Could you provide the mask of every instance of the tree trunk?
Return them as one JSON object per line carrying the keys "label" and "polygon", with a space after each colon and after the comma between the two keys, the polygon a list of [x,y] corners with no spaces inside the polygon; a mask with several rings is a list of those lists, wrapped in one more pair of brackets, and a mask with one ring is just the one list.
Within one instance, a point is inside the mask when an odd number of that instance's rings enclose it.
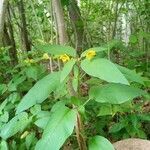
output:
{"label": "tree trunk", "polygon": [[117,26],[118,12],[118,5],[119,3],[117,1],[115,8],[115,17],[113,30],[112,35],[112,39],[114,39],[116,35]]}
{"label": "tree trunk", "polygon": [[[6,46],[10,46],[9,51],[9,56],[11,60],[11,64],[9,65],[15,66],[18,62],[18,60],[16,51],[15,47],[16,49],[15,44],[12,44],[12,39],[10,38],[12,38],[8,30],[9,27],[8,28],[5,22],[4,26],[4,30],[3,41],[3,45]],[[7,25],[9,26],[11,25]]]}
{"label": "tree trunk", "polygon": [[68,8],[70,19],[72,23],[73,28],[75,36],[75,40],[76,44],[75,42],[75,48],[79,51],[77,52],[81,52],[83,44],[83,40],[84,26],[83,19],[82,21],[80,10],[77,4],[77,1],[75,0],[70,0]]}
{"label": "tree trunk", "polygon": [[14,32],[12,22],[10,10],[10,6],[8,2],[8,8],[7,6],[8,13],[7,17],[8,15],[8,25],[10,40],[11,44],[11,48],[9,54],[10,52],[10,57],[12,61],[12,62],[13,65],[17,65],[18,63],[17,51],[16,46],[14,35]]}
{"label": "tree trunk", "polygon": [[25,12],[23,0],[20,0],[18,3],[18,7],[20,15],[21,25],[21,41],[22,45],[21,43],[22,47],[22,50],[26,51],[30,51],[31,49],[31,44],[28,37],[27,25],[26,20]]}
{"label": "tree trunk", "polygon": [[2,43],[3,36],[4,22],[5,15],[6,13],[5,14],[7,4],[7,0],[0,0],[0,47],[3,46],[3,41]]}
{"label": "tree trunk", "polygon": [[66,31],[65,26],[63,11],[63,9],[62,9],[60,0],[52,0],[52,5],[54,13],[56,20],[57,29],[58,33],[59,44],[63,44],[63,45],[67,43],[67,39],[68,40]]}
{"label": "tree trunk", "polygon": [[6,18],[4,24],[3,33],[1,37],[2,37],[2,45],[5,46],[9,47],[9,56],[11,60],[11,64],[10,65],[14,66],[18,64],[17,52],[16,45],[14,37],[14,33],[12,23],[9,6],[10,6],[9,3],[8,1],[5,13],[7,17]]}

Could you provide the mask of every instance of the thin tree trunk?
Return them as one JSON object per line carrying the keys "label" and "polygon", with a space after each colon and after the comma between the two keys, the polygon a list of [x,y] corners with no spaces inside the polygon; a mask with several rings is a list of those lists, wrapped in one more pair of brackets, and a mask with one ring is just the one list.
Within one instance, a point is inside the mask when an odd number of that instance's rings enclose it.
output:
{"label": "thin tree trunk", "polygon": [[117,1],[115,8],[115,17],[113,30],[112,35],[112,39],[114,39],[116,35],[117,24],[118,14],[118,5],[119,3]]}
{"label": "thin tree trunk", "polygon": [[9,56],[11,60],[11,64],[9,65],[15,66],[18,62],[17,53],[15,48],[16,48],[14,43],[12,43],[12,36],[11,38],[12,34],[8,32],[12,32],[7,30],[9,29],[10,31],[10,26],[12,25],[8,25],[9,23],[6,25],[6,22],[4,25],[4,30],[3,41],[3,45],[9,47],[7,46],[11,47],[9,49]]}
{"label": "thin tree trunk", "polygon": [[10,12],[9,6],[10,7],[9,3],[8,2],[7,9],[7,19],[6,17],[4,26],[3,39],[3,44],[4,46],[8,46],[10,47],[9,50],[9,54],[11,61],[11,65],[14,66],[18,64],[18,60],[17,53],[16,45],[14,37],[14,33],[12,23]]}
{"label": "thin tree trunk", "polygon": [[77,1],[75,0],[70,0],[68,8],[70,19],[72,23],[73,28],[75,35],[75,47],[78,51],[79,52],[82,50],[83,42],[84,24],[83,21],[81,17],[80,10],[77,4]]}
{"label": "thin tree trunk", "polygon": [[9,2],[8,4],[7,10],[8,12],[8,25],[9,33],[11,44],[11,48],[9,53],[10,53],[11,58],[13,65],[17,65],[18,63],[17,51],[16,46],[14,35],[14,32],[11,18],[10,7]]}
{"label": "thin tree trunk", "polygon": [[65,26],[64,19],[63,10],[61,6],[60,0],[52,0],[52,4],[54,13],[56,20],[57,29],[58,33],[59,44],[63,44],[63,45],[67,43],[67,39],[68,40],[66,31]]}
{"label": "thin tree trunk", "polygon": [[31,49],[31,42],[29,41],[27,27],[26,19],[24,5],[23,0],[20,0],[18,3],[18,7],[20,15],[21,25],[21,37],[22,49],[25,51],[30,51]]}
{"label": "thin tree trunk", "polygon": [[116,35],[117,25],[117,21],[121,10],[125,2],[122,2],[122,3],[119,8],[119,2],[117,2],[115,8],[115,17],[113,30],[112,35],[112,39],[114,39]]}
{"label": "thin tree trunk", "polygon": [[4,12],[6,12],[7,0],[0,0],[0,47],[3,46],[3,41],[2,43],[3,35],[4,26],[4,22],[5,18],[4,20],[5,16],[6,13]]}

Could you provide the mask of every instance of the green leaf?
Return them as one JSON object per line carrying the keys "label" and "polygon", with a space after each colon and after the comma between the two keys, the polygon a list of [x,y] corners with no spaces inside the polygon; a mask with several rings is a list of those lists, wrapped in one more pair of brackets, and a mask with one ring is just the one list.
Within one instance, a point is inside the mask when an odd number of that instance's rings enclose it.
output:
{"label": "green leaf", "polygon": [[5,84],[0,84],[0,95],[1,95],[7,91],[7,85]]}
{"label": "green leaf", "polygon": [[106,59],[96,59],[90,60],[86,59],[81,62],[81,68],[88,74],[92,76],[97,77],[108,82],[120,83],[129,85],[128,81],[127,80],[124,76],[119,70],[113,63]]}
{"label": "green leaf", "polygon": [[66,54],[70,56],[75,57],[76,55],[76,50],[73,48],[69,46],[58,45],[54,45],[47,44],[43,45],[38,45],[36,48],[44,52],[48,53],[52,55],[61,55]]}
{"label": "green leaf", "polygon": [[25,78],[27,77],[18,75],[16,76],[12,79],[12,81],[16,86],[20,84],[27,79]]}
{"label": "green leaf", "polygon": [[36,67],[34,66],[29,66],[31,67],[26,68],[25,72],[28,78],[33,78],[31,79],[37,80],[38,78],[38,73],[39,73]]}
{"label": "green leaf", "polygon": [[44,66],[30,66],[26,68],[25,71],[27,77],[30,78],[35,79],[33,80],[38,80],[43,73],[45,72],[45,68],[42,67]]}
{"label": "green leaf", "polygon": [[110,133],[115,133],[119,131],[125,127],[127,125],[125,123],[121,122],[117,123],[114,124],[114,126],[113,124],[109,130]]}
{"label": "green leaf", "polygon": [[35,115],[39,113],[40,111],[41,113],[41,105],[37,104],[36,105],[30,108],[30,110],[31,114]]}
{"label": "green leaf", "polygon": [[0,136],[4,139],[6,140],[8,138],[12,136],[18,132],[18,131],[22,131],[28,124],[30,121],[28,118],[28,114],[24,112],[22,113],[21,113],[16,116],[10,120],[7,124],[3,125],[0,132]]}
{"label": "green leaf", "polygon": [[30,134],[26,136],[25,142],[26,148],[28,150],[32,149],[31,146],[35,144],[37,140],[35,136],[35,134],[36,133],[32,132]]}
{"label": "green leaf", "polygon": [[0,122],[6,122],[4,123],[8,122],[9,116],[9,114],[6,110],[3,115],[0,115]]}
{"label": "green leaf", "polygon": [[72,84],[73,88],[75,91],[76,93],[78,89],[79,84],[78,86],[79,82],[79,68],[76,66],[74,66],[73,73],[74,75],[72,80]]}
{"label": "green leaf", "polygon": [[69,100],[71,99],[64,99],[66,100],[61,100],[55,103],[51,109],[51,111],[52,113],[57,111],[58,110],[62,108],[64,108],[64,107],[68,101]]}
{"label": "green leaf", "polygon": [[38,141],[38,143],[36,145],[35,150],[47,150],[47,148],[51,149],[52,150],[56,150],[60,149],[63,144],[68,137],[72,134],[76,121],[76,114],[75,110],[72,110],[64,106],[58,109],[52,114],[48,123],[46,127],[42,136],[42,139]]}
{"label": "green leaf", "polygon": [[66,82],[62,82],[59,86],[60,87],[56,87],[58,88],[54,91],[53,95],[54,94],[55,99],[60,99],[58,98],[63,97],[68,94],[67,85],[66,87]]}
{"label": "green leaf", "polygon": [[99,116],[112,115],[113,113],[111,104],[101,104],[100,109],[98,113],[98,117]]}
{"label": "green leaf", "polygon": [[150,122],[150,117],[149,113],[147,114],[139,114],[138,117],[141,121],[146,121]]}
{"label": "green leaf", "polygon": [[19,101],[20,100],[20,96],[19,93],[15,92],[14,92],[8,96],[7,99],[7,100],[13,104]]}
{"label": "green leaf", "polygon": [[8,150],[8,146],[6,141],[4,140],[2,140],[0,144],[0,150]]}
{"label": "green leaf", "polygon": [[60,82],[63,82],[67,76],[68,76],[72,69],[76,61],[73,59],[72,59],[66,63],[63,68],[61,72],[60,78]]}
{"label": "green leaf", "polygon": [[40,128],[44,129],[46,126],[50,118],[50,116],[45,116],[45,117],[38,119],[34,124]]}
{"label": "green leaf", "polygon": [[97,78],[93,77],[90,78],[90,79],[85,82],[90,86],[97,85],[103,84],[102,83],[102,81]]}
{"label": "green leaf", "polygon": [[136,43],[138,42],[138,39],[136,35],[131,35],[129,39],[131,43],[135,44]]}
{"label": "green leaf", "polygon": [[133,81],[141,84],[144,84],[143,79],[140,75],[136,73],[136,72],[129,69],[116,64],[118,68],[124,75],[129,81]]}
{"label": "green leaf", "polygon": [[0,114],[2,114],[2,110],[4,109],[8,102],[8,99],[5,99],[0,105]]}
{"label": "green leaf", "polygon": [[47,98],[48,98],[49,94],[54,91],[59,84],[60,79],[59,74],[61,73],[57,72],[54,72],[56,73],[52,73],[48,75],[36,83],[23,98],[19,104],[17,108],[16,113],[17,114],[31,107],[36,104],[41,103]]}
{"label": "green leaf", "polygon": [[111,83],[112,84],[108,84],[100,87],[97,87],[99,86],[91,88],[89,94],[89,96],[92,100],[92,98],[96,100],[97,102],[104,103],[116,104],[120,104],[133,99],[137,97],[145,94],[145,92],[137,88],[132,87],[127,85]]}
{"label": "green leaf", "polygon": [[93,137],[90,139],[88,144],[89,150],[115,150],[112,144],[105,138],[101,136],[96,136],[94,137]]}
{"label": "green leaf", "polygon": [[37,119],[34,123],[35,125],[43,129],[45,128],[50,118],[51,113],[48,111],[41,111],[36,115]]}
{"label": "green leaf", "polygon": [[118,105],[114,105],[112,106],[113,114],[116,114],[117,112],[124,113],[128,112],[129,114],[131,112],[133,108],[132,103],[132,101],[128,101],[126,102]]}
{"label": "green leaf", "polygon": [[145,139],[147,139],[147,133],[145,132],[141,129],[142,130],[138,129],[137,134],[138,138]]}
{"label": "green leaf", "polygon": [[17,91],[17,86],[13,83],[9,83],[8,86],[8,91],[11,92]]}
{"label": "green leaf", "polygon": [[0,105],[0,114],[4,113],[3,112],[3,111],[7,111],[8,110],[7,107],[11,106],[9,105],[13,106],[13,104],[17,102],[19,99],[20,101],[20,98],[19,93],[13,92],[15,93],[10,94]]}

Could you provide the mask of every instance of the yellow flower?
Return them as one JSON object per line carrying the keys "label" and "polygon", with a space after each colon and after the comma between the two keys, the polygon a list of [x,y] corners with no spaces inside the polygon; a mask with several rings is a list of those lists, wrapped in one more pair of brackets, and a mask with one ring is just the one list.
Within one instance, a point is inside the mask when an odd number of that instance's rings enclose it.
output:
{"label": "yellow flower", "polygon": [[86,58],[90,60],[95,56],[96,56],[96,52],[93,50],[89,50],[86,54]]}
{"label": "yellow flower", "polygon": [[44,53],[42,59],[48,60],[49,59],[50,59],[49,55],[46,53]]}
{"label": "yellow flower", "polygon": [[32,59],[27,58],[27,59],[23,61],[27,64],[35,63],[34,62],[34,60]]}
{"label": "yellow flower", "polygon": [[70,60],[70,57],[66,54],[62,55],[59,57],[63,62],[66,62]]}

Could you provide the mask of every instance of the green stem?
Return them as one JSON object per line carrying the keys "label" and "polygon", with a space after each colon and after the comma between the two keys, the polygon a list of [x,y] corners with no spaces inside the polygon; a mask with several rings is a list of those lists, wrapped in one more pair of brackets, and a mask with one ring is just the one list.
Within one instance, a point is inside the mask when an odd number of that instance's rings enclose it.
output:
{"label": "green stem", "polygon": [[91,99],[90,98],[81,106],[85,106]]}

